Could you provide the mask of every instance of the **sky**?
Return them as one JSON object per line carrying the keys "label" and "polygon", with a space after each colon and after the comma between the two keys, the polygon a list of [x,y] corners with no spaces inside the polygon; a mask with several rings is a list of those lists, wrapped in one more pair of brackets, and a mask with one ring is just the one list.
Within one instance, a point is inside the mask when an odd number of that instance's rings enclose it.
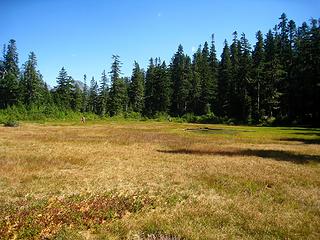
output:
{"label": "sky", "polygon": [[252,46],[255,44],[255,33],[260,29],[264,34],[278,23],[280,15],[285,12],[288,18],[294,20],[298,26],[304,21],[309,21],[311,17],[320,18],[320,1],[312,0],[231,0],[227,1],[219,0],[164,0],[158,1],[144,0],[22,0],[0,0],[1,17],[0,38],[0,44],[6,44],[11,39],[16,39],[19,56],[19,65],[22,66],[31,51],[35,52],[38,62],[38,68],[46,81],[51,87],[56,85],[56,78],[60,69],[64,66],[70,76],[77,80],[82,80],[85,73],[90,81],[93,76],[99,81],[103,70],[110,71],[113,53],[119,55],[122,63],[122,70],[123,76],[131,76],[134,61],[138,62],[142,68],[146,68],[151,57],[159,57],[169,63],[179,44],[183,46],[186,54],[192,55],[199,45],[211,40],[211,34],[215,34],[216,47],[218,56],[221,54],[224,40],[231,42],[233,32],[238,31],[239,35],[244,31]]}

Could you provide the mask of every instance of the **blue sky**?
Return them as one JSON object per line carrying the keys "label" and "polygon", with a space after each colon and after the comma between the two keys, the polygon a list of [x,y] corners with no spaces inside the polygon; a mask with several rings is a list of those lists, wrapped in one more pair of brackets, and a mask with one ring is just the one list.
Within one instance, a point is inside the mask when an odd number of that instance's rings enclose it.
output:
{"label": "blue sky", "polygon": [[293,19],[298,25],[312,17],[319,18],[320,8],[320,1],[308,0],[244,0],[240,1],[192,0],[163,0],[159,1],[145,0],[51,0],[0,0],[1,16],[0,44],[5,44],[12,38],[17,41],[20,65],[25,62],[30,51],[34,51],[38,59],[38,67],[47,82],[53,87],[56,83],[56,76],[63,65],[70,75],[81,81],[85,72],[90,80],[93,75],[98,81],[103,70],[110,71],[112,54],[118,54],[123,64],[122,71],[125,76],[131,75],[134,59],[138,62],[142,68],[147,68],[149,57],[160,57],[168,63],[181,42],[186,53],[191,56],[193,50],[206,41],[210,41],[211,33],[215,34],[217,52],[220,57],[224,39],[231,41],[233,31],[245,32],[252,46],[255,42],[255,32],[260,29],[264,34],[277,23],[282,12],[286,13],[289,19]]}

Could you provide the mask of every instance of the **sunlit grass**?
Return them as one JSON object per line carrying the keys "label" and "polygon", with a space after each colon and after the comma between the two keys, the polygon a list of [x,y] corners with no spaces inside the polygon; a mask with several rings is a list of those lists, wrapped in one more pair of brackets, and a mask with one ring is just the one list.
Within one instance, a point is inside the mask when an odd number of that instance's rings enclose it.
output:
{"label": "sunlit grass", "polygon": [[131,239],[143,238],[152,239],[320,239],[320,215],[320,129],[251,127],[216,125],[205,125],[159,122],[98,121],[84,124],[76,122],[65,123],[53,122],[44,124],[22,123],[20,127],[14,128],[0,127],[0,238],[41,238],[80,239],[84,238]]}

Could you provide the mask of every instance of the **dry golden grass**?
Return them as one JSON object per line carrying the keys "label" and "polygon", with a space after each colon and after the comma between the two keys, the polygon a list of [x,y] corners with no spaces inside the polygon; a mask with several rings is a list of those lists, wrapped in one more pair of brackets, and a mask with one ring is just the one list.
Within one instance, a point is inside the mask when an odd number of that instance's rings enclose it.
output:
{"label": "dry golden grass", "polygon": [[204,127],[199,125],[189,124],[142,122],[101,123],[82,125],[67,124],[62,126],[51,124],[45,125],[26,123],[17,128],[0,127],[0,234],[0,238],[8,239],[13,238],[112,239],[295,239],[320,239],[320,164],[319,130],[217,126],[206,126],[219,129],[200,131],[186,131],[186,129]]}

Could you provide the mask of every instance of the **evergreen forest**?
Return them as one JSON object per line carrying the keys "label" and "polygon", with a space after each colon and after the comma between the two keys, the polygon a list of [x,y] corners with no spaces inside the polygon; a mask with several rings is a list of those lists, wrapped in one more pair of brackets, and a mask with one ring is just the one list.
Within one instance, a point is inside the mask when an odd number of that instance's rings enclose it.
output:
{"label": "evergreen forest", "polygon": [[17,120],[26,119],[32,115],[34,119],[38,117],[58,118],[65,117],[69,114],[88,115],[99,117],[126,116],[152,118],[160,116],[183,118],[195,122],[200,121],[249,124],[319,125],[320,121],[320,20],[312,19],[298,26],[283,13],[279,19],[279,23],[266,33],[256,31],[256,41],[250,44],[245,33],[232,32],[232,41],[225,40],[223,50],[220,58],[216,53],[214,33],[209,41],[201,44],[191,57],[184,53],[183,45],[179,45],[170,62],[166,63],[158,57],[150,59],[146,70],[142,69],[137,62],[134,62],[131,77],[124,77],[121,71],[122,62],[118,55],[112,55],[113,62],[109,71],[103,70],[99,79],[85,75],[82,80],[75,80],[63,66],[57,74],[57,85],[49,88],[37,66],[37,58],[34,52],[30,52],[27,60],[20,68],[16,41],[12,39],[4,45],[2,57],[0,61],[0,111],[2,115],[14,115]]}

